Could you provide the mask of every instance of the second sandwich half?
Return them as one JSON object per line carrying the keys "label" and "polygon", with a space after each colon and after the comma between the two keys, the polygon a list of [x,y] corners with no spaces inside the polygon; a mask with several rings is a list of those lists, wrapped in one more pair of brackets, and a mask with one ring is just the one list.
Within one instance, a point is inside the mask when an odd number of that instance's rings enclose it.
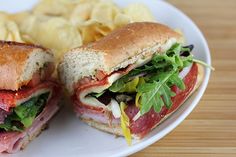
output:
{"label": "second sandwich half", "polygon": [[22,149],[45,128],[46,124],[59,109],[58,103],[60,99],[60,88],[57,82],[51,78],[51,76],[54,70],[53,56],[48,50],[38,46],[14,42],[0,41],[0,152],[14,153]]}
{"label": "second sandwich half", "polygon": [[144,22],[142,23],[133,23],[116,30],[99,41],[81,47],[68,52],[59,66],[59,73],[61,80],[65,85],[70,93],[74,104],[75,111],[81,119],[90,125],[102,130],[118,135],[124,135],[130,144],[131,137],[138,138],[142,138],[146,135],[164,119],[178,108],[191,94],[199,85],[203,77],[202,67],[193,61],[193,56],[190,52],[194,49],[192,45],[186,46],[182,46],[182,35],[161,24]]}

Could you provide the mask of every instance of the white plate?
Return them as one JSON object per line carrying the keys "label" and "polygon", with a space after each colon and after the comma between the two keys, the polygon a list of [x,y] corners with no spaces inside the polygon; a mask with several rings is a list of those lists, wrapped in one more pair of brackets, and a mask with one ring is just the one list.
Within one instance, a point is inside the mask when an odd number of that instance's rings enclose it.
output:
{"label": "white plate", "polygon": [[[210,74],[210,70],[206,68],[204,80],[198,91],[194,94],[170,117],[155,129],[145,138],[141,141],[133,141],[133,145],[128,147],[123,137],[116,138],[112,135],[99,131],[88,126],[75,117],[75,115],[70,107],[65,107],[52,121],[49,129],[45,131],[37,138],[31,142],[25,150],[13,155],[17,157],[33,156],[37,157],[41,156],[45,157],[58,156],[56,157],[93,156],[100,157],[111,156],[125,156],[136,152],[148,146],[157,141],[171,131],[186,118],[197,104],[202,96],[207,86]],[[173,28],[180,28],[186,36],[187,43],[195,45],[194,54],[197,58],[202,60],[211,65],[210,53],[206,41],[201,32],[191,20],[179,10],[167,3],[168,2],[153,0],[114,0],[121,6],[125,6],[130,3],[141,2],[147,5],[151,10],[159,22],[166,24]],[[14,12],[31,7],[37,0],[27,0],[27,3],[20,2],[17,0],[10,0],[8,1],[0,1],[0,10],[7,10],[10,12]]]}

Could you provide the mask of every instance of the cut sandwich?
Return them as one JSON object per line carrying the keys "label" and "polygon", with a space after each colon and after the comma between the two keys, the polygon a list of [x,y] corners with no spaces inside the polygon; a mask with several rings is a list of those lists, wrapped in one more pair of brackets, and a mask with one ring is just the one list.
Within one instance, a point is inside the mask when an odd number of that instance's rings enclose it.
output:
{"label": "cut sandwich", "polygon": [[193,45],[183,46],[182,41],[183,37],[180,34],[161,24],[155,23],[144,22],[140,23],[133,23],[116,30],[99,41],[74,49],[65,54],[58,70],[60,78],[70,94],[74,105],[74,109],[78,116],[85,122],[94,127],[107,132],[125,137],[129,144],[132,137],[140,139],[146,135],[164,119],[178,108],[197,88],[201,82],[203,77],[203,69],[199,64],[195,63],[191,53]]}
{"label": "cut sandwich", "polygon": [[38,46],[14,42],[0,41],[0,152],[13,153],[18,151],[23,148],[44,129],[47,123],[58,110],[59,108],[58,104],[60,97],[60,87],[57,82],[52,79],[50,75],[54,72],[53,55],[48,50]]}

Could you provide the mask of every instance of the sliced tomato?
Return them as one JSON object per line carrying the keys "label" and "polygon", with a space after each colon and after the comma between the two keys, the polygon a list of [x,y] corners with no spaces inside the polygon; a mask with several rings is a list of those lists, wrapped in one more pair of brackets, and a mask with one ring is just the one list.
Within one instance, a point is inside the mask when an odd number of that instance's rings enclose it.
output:
{"label": "sliced tomato", "polygon": [[16,103],[17,101],[28,97],[37,91],[41,89],[50,88],[58,88],[58,85],[55,83],[51,81],[44,81],[44,82],[37,85],[38,86],[30,87],[24,87],[21,89],[17,91],[0,90],[0,108],[6,111],[7,111],[11,110],[9,109],[16,106]]}

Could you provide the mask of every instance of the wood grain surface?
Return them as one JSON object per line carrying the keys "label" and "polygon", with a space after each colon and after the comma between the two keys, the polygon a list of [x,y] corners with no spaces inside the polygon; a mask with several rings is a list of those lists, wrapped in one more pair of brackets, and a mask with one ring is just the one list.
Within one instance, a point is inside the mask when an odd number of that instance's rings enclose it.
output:
{"label": "wood grain surface", "polygon": [[179,157],[184,157],[188,156],[193,157],[216,157],[221,156],[223,157],[232,156],[236,157],[236,0],[167,0],[172,4],[188,15],[200,28],[204,34],[208,42],[211,52],[213,66],[217,69],[212,73],[208,87],[203,97],[198,105],[190,115],[175,129],[161,140],[141,151],[131,156],[135,157],[149,156],[162,157],[168,156]]}

